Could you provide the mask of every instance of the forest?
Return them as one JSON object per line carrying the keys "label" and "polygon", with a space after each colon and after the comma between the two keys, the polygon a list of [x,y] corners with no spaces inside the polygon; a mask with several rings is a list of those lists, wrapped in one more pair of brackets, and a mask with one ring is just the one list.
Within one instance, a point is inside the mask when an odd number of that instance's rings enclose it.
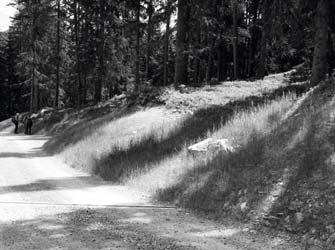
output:
{"label": "forest", "polygon": [[119,94],[124,93],[135,98],[139,93],[148,92],[160,87],[185,85],[195,87],[239,79],[250,80],[262,78],[267,74],[286,71],[297,65],[303,67],[311,81],[311,85],[315,85],[332,74],[335,60],[333,41],[335,33],[334,17],[335,2],[330,0],[194,0],[14,0],[12,3],[17,10],[9,30],[0,34],[0,120],[4,119],[17,112],[36,111],[44,107],[79,107],[83,105],[98,103]]}

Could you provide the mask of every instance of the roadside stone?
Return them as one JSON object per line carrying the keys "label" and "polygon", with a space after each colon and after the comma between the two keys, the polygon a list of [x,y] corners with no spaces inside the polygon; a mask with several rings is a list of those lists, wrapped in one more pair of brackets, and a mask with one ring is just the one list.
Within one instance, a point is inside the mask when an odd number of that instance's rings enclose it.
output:
{"label": "roadside stone", "polygon": [[208,138],[208,139],[202,141],[187,148],[190,153],[215,153],[219,151],[224,152],[234,152],[234,148],[231,144],[228,139],[223,139],[217,140],[212,138]]}

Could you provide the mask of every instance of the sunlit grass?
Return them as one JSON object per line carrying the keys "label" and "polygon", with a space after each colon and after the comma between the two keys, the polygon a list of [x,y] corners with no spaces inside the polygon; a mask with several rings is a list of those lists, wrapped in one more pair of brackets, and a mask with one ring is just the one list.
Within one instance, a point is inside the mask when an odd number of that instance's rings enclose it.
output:
{"label": "sunlit grass", "polygon": [[[93,132],[87,137],[75,144],[69,146],[62,151],[61,157],[68,163],[77,168],[83,169],[87,171],[93,171],[93,167],[97,165],[102,158],[110,156],[113,159],[113,153],[120,151],[125,152],[130,150],[144,142],[148,143],[142,147],[153,145],[161,142],[170,136],[175,131],[184,125],[185,117],[181,116],[170,115],[163,110],[158,108],[143,110],[116,120],[105,124],[97,128],[92,125]],[[187,147],[203,138],[196,140],[190,141],[180,146],[180,150],[165,157],[150,155],[153,160],[148,161],[144,166],[139,167],[133,157],[140,158],[144,155],[135,155],[130,156],[125,153],[123,158],[118,161],[111,160],[108,167],[112,172],[121,167],[122,174],[120,176],[119,182],[125,183],[147,193],[154,194],[159,190],[163,190],[176,184],[184,178],[186,173],[204,163],[204,159],[209,162],[213,156],[203,155],[197,158],[188,153]],[[208,131],[207,136],[218,139],[227,138],[236,146],[240,146],[244,145],[250,141],[250,137],[257,133],[263,134],[270,132],[273,127],[277,125],[284,113],[289,109],[296,97],[292,93],[269,103],[256,107],[252,107],[246,111],[236,111],[234,116],[227,122],[222,124],[221,127],[213,132],[212,129]],[[163,145],[169,149],[173,147],[174,141],[169,141],[170,145]],[[148,148],[140,148],[149,154],[153,151]],[[120,166],[115,166],[110,164],[120,164]]]}
{"label": "sunlit grass", "polygon": [[167,114],[162,108],[152,108],[145,110],[139,111],[116,120],[102,124],[98,127],[92,125],[92,131],[86,131],[89,135],[78,142],[65,148],[61,154],[61,157],[68,163],[74,167],[89,171],[91,171],[95,162],[117,150],[127,150],[138,143],[151,137],[157,140],[161,140],[168,136],[168,134],[178,128],[178,124],[183,121],[180,117]]}
{"label": "sunlit grass", "polygon": [[[67,143],[61,151],[60,155],[69,165],[101,176],[105,179],[132,186],[139,190],[152,195],[175,186],[189,178],[190,183],[197,183],[189,187],[195,190],[206,184],[212,173],[217,170],[211,164],[216,155],[207,154],[196,156],[189,154],[187,148],[191,145],[209,137],[219,139],[227,139],[238,149],[254,143],[258,144],[257,138],[269,133],[277,126],[296,98],[294,94],[284,95],[275,100],[264,104],[268,96],[261,96],[283,85],[284,80],[283,73],[273,78],[255,82],[225,82],[218,86],[207,87],[184,94],[173,93],[166,106],[139,110],[135,112],[112,119],[101,119],[101,122],[89,122],[83,131],[74,131],[69,133],[69,138],[63,138],[63,140],[72,142],[71,137],[80,138],[72,143]],[[188,108],[194,112],[175,112],[169,105],[169,101],[173,101],[179,106],[188,105],[188,100],[201,105]],[[244,99],[246,96],[256,96],[256,103],[264,103],[256,106],[249,106],[253,99]],[[203,165],[206,169],[201,176],[197,171]],[[179,97],[184,98],[187,94],[186,103],[179,103]]]}
{"label": "sunlit grass", "polygon": [[[214,167],[212,160],[217,156],[210,154],[201,154],[197,157],[187,152],[187,147],[198,141],[194,141],[185,144],[182,150],[172,155],[153,164],[149,164],[144,168],[138,170],[134,167],[125,183],[155,195],[158,190],[161,194],[173,187],[188,179],[189,184],[188,191],[199,189],[205,184],[212,172],[217,170],[218,165]],[[295,94],[288,94],[276,100],[260,106],[253,107],[246,111],[237,111],[233,117],[226,123],[223,123],[221,127],[213,132],[209,131],[206,136],[219,139],[226,138],[232,141],[233,145],[239,148],[244,147],[248,144],[248,147],[252,148],[251,152],[258,148],[256,136],[264,136],[272,131],[281,121],[281,119],[288,111],[296,99]],[[203,165],[205,169],[200,175],[198,168]],[[162,196],[169,196],[168,191]],[[166,197],[160,197],[161,199],[166,200]],[[243,164],[243,158],[240,163]],[[174,189],[173,192],[179,192]],[[221,163],[215,162],[216,165]]]}
{"label": "sunlit grass", "polygon": [[207,136],[218,139],[226,138],[230,140],[235,145],[241,146],[246,144],[249,140],[250,136],[257,134],[262,134],[264,135],[268,133],[279,123],[283,116],[291,107],[296,98],[296,94],[290,94],[283,96],[274,101],[269,102],[265,104],[250,108],[249,110],[241,112],[237,111],[232,119],[226,123],[222,125],[220,129],[219,129],[213,133]]}
{"label": "sunlit grass", "polygon": [[271,75],[266,77],[262,80],[250,81],[238,81],[222,82],[221,84],[214,86],[206,86],[201,88],[189,89],[183,92],[176,91],[172,89],[168,89],[162,99],[166,102],[166,106],[171,109],[181,109],[186,106],[188,110],[192,110],[194,111],[198,109],[207,107],[211,105],[223,105],[230,101],[242,99],[251,96],[259,96],[273,91],[281,87],[285,86],[287,81],[285,72],[279,74]]}

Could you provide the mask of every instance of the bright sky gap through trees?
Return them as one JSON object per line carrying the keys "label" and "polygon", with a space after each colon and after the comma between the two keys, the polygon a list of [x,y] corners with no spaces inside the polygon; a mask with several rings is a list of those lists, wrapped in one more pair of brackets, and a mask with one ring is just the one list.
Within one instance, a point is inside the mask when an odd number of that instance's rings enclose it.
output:
{"label": "bright sky gap through trees", "polygon": [[13,6],[8,6],[9,3],[11,3],[11,0],[1,0],[0,3],[0,31],[4,31],[8,29],[11,21],[11,17],[13,16],[15,12],[15,8],[11,7]]}

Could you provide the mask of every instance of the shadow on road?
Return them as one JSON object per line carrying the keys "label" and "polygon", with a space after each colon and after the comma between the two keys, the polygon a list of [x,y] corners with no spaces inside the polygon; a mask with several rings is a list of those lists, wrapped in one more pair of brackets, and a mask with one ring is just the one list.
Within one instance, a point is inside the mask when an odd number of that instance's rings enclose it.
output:
{"label": "shadow on road", "polygon": [[72,189],[76,189],[106,185],[107,183],[103,181],[99,178],[95,178],[90,176],[82,176],[78,177],[65,178],[53,179],[49,179],[39,180],[33,183],[18,185],[0,187],[0,194],[8,193],[21,192],[33,192],[44,191],[57,190]]}
{"label": "shadow on road", "polygon": [[44,152],[36,150],[36,151],[27,152],[25,153],[7,152],[0,152],[0,158],[31,158],[42,157],[46,157],[49,155]]}
{"label": "shadow on road", "polygon": [[36,135],[20,135],[12,134],[12,138],[10,135],[6,135],[11,137],[7,138],[10,141],[16,141],[18,140],[23,141],[21,140],[28,141],[44,141],[46,142],[52,138],[48,136]]}
{"label": "shadow on road", "polygon": [[[227,222],[223,225],[217,225],[200,220],[174,209],[159,209],[133,208],[111,209],[107,208],[101,209],[83,209],[61,212],[56,215],[47,215],[29,220],[18,221],[14,223],[2,225],[0,231],[2,242],[9,249],[21,250],[26,249],[121,249],[156,250],[171,249],[178,250],[211,249],[233,250],[238,249],[255,249],[259,250],[272,249],[302,249],[294,245],[283,241],[280,237],[265,237],[251,236],[238,225]],[[277,239],[282,241],[281,247],[277,247]],[[23,206],[22,209],[30,209]],[[51,208],[45,206],[46,210]]]}
{"label": "shadow on road", "polygon": [[[147,228],[144,229],[140,222],[135,223],[129,222],[132,218],[145,219],[150,217],[149,213],[144,212],[139,213],[135,210],[128,208],[126,213],[118,209],[112,209],[102,210],[97,212],[90,209],[82,209],[76,211],[41,217],[37,219],[20,221],[13,224],[2,225],[0,231],[2,242],[7,248],[0,249],[14,249],[18,250],[29,249],[120,249],[127,250],[131,249],[154,250],[167,249],[184,250],[195,249],[188,246],[180,246],[168,237],[163,237],[152,232],[149,232]],[[145,221],[151,223],[151,219]]]}

